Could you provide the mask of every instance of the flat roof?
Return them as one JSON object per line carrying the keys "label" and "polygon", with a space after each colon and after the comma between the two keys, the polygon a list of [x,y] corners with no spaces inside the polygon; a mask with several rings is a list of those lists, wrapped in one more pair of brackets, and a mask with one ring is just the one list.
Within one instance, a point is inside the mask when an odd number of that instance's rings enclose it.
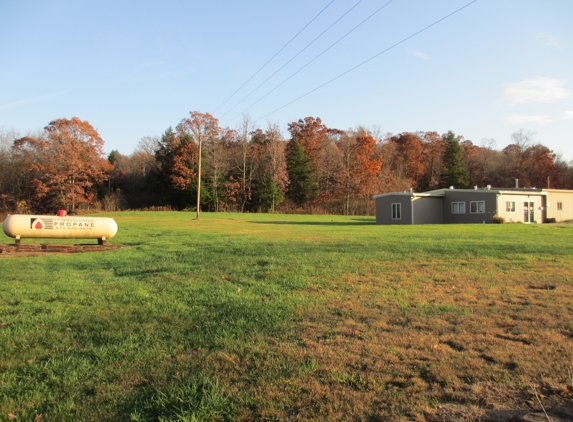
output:
{"label": "flat roof", "polygon": [[543,189],[543,191],[551,193],[573,193],[573,190],[557,189]]}
{"label": "flat roof", "polygon": [[549,190],[545,189],[531,188],[490,188],[468,189],[453,189],[443,188],[441,189],[418,193],[412,192],[392,192],[383,194],[379,194],[372,197],[374,199],[389,196],[398,196],[421,197],[440,197],[445,196],[445,192],[449,191],[453,192],[474,193],[487,193],[511,195],[534,194],[543,196],[547,196],[547,192],[569,192],[573,193],[573,191],[553,189]]}

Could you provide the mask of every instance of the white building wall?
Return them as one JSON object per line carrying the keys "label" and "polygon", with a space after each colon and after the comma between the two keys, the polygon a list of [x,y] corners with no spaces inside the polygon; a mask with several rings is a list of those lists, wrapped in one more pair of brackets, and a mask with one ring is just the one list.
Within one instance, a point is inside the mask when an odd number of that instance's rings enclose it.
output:
{"label": "white building wall", "polygon": [[[573,219],[573,191],[569,190],[544,190],[547,194],[547,218],[555,218],[557,222]],[[558,209],[558,203],[561,203],[561,210]]]}
{"label": "white building wall", "polygon": [[[497,197],[497,215],[503,217],[506,222],[530,222],[543,223],[545,218],[545,213],[543,196],[538,194],[502,194]],[[525,203],[529,203],[533,202],[533,221],[526,221],[525,216]],[[515,202],[515,211],[512,212],[507,210],[507,202]],[[531,219],[531,210],[528,208],[528,219]]]}

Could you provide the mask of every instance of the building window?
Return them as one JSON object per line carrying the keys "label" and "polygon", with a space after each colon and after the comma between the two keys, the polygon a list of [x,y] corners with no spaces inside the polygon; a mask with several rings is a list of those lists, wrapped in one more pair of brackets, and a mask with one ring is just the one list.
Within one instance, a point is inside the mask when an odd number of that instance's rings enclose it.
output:
{"label": "building window", "polygon": [[515,212],[515,201],[506,201],[506,212]]}
{"label": "building window", "polygon": [[454,214],[465,214],[465,202],[452,202],[451,205],[451,213]]}
{"label": "building window", "polygon": [[470,204],[470,213],[485,213],[485,201],[471,201]]}
{"label": "building window", "polygon": [[392,218],[393,220],[397,220],[401,219],[401,203],[392,203]]}
{"label": "building window", "polygon": [[562,209],[563,211],[563,203],[561,202],[557,202],[557,210],[561,211]]}

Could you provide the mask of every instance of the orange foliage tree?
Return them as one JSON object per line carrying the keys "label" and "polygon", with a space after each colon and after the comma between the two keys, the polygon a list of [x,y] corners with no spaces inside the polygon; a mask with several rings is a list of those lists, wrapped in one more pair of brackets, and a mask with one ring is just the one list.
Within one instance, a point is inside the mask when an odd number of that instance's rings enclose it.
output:
{"label": "orange foliage tree", "polygon": [[353,170],[357,183],[357,187],[360,194],[370,195],[377,176],[381,169],[382,163],[382,155],[376,152],[376,141],[371,135],[362,131],[356,137],[357,143],[357,147],[355,151],[356,156]]}
{"label": "orange foliage tree", "polygon": [[26,137],[16,140],[14,144],[15,148],[32,153],[34,158],[29,168],[32,173],[33,199],[33,205],[35,209],[44,211],[53,210],[58,207],[74,212],[77,205],[84,203],[89,203],[94,199],[96,192],[96,186],[106,180],[112,167],[105,157],[103,148],[104,142],[97,132],[88,121],[83,121],[76,117],[69,119],[58,119],[51,122],[44,128],[44,132],[38,137]]}
{"label": "orange foliage tree", "polygon": [[383,158],[381,153],[377,152],[376,145],[376,140],[368,133],[361,129],[350,136],[342,137],[339,146],[342,152],[344,173],[344,190],[345,196],[344,213],[347,215],[351,213],[350,206],[350,198],[353,197],[367,200],[369,203],[371,195],[377,193],[378,185],[377,180],[382,167]]}
{"label": "orange foliage tree", "polygon": [[390,141],[397,146],[398,156],[398,163],[395,164],[403,167],[408,177],[411,181],[414,189],[418,189],[425,172],[425,166],[424,149],[420,137],[413,133],[404,132],[391,138]]}
{"label": "orange foliage tree", "polygon": [[177,145],[173,147],[172,165],[169,176],[170,180],[174,188],[181,191],[187,190],[191,184],[196,181],[197,176],[198,148],[189,135],[180,132],[173,138],[173,142]]}
{"label": "orange foliage tree", "polygon": [[186,133],[182,127],[178,126],[175,132],[171,127],[166,130],[159,141],[155,153],[155,158],[157,165],[156,173],[158,178],[158,186],[154,188],[162,204],[168,204],[177,207],[184,207],[193,203],[196,194],[197,178],[198,149],[190,134]]}
{"label": "orange foliage tree", "polygon": [[422,135],[425,142],[423,143],[425,167],[424,176],[418,188],[422,190],[428,190],[437,189],[440,185],[440,178],[443,171],[443,164],[442,160],[445,148],[445,144],[442,138],[436,131],[432,132],[426,132]]}
{"label": "orange foliage tree", "polygon": [[558,174],[555,162],[556,160],[556,154],[548,148],[540,144],[536,144],[531,146],[525,150],[524,157],[526,170],[524,172],[526,176],[528,184],[533,187],[543,188],[541,187],[549,188],[551,185],[550,178],[553,178],[553,186],[559,186],[557,174]]}
{"label": "orange foliage tree", "polygon": [[291,134],[291,143],[297,142],[302,146],[305,153],[311,161],[315,170],[318,166],[318,162],[320,153],[325,143],[328,139],[329,130],[322,122],[320,118],[307,117],[288,124],[288,129]]}

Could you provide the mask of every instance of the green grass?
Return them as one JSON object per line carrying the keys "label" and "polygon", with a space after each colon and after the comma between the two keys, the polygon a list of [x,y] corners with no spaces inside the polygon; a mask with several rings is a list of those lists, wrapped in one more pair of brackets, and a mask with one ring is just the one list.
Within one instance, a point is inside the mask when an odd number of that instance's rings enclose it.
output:
{"label": "green grass", "polygon": [[[469,406],[523,406],[525,393],[533,382],[554,399],[567,396],[567,370],[573,363],[573,226],[509,225],[376,226],[372,217],[241,214],[204,214],[199,222],[188,213],[133,212],[112,214],[120,228],[112,242],[129,246],[108,252],[0,259],[0,421],[11,415],[30,421],[42,413],[44,420],[180,421],[321,419],[390,420],[432,420],[439,412],[439,404],[454,402]],[[483,397],[493,397],[496,384],[513,394],[488,404]]]}

